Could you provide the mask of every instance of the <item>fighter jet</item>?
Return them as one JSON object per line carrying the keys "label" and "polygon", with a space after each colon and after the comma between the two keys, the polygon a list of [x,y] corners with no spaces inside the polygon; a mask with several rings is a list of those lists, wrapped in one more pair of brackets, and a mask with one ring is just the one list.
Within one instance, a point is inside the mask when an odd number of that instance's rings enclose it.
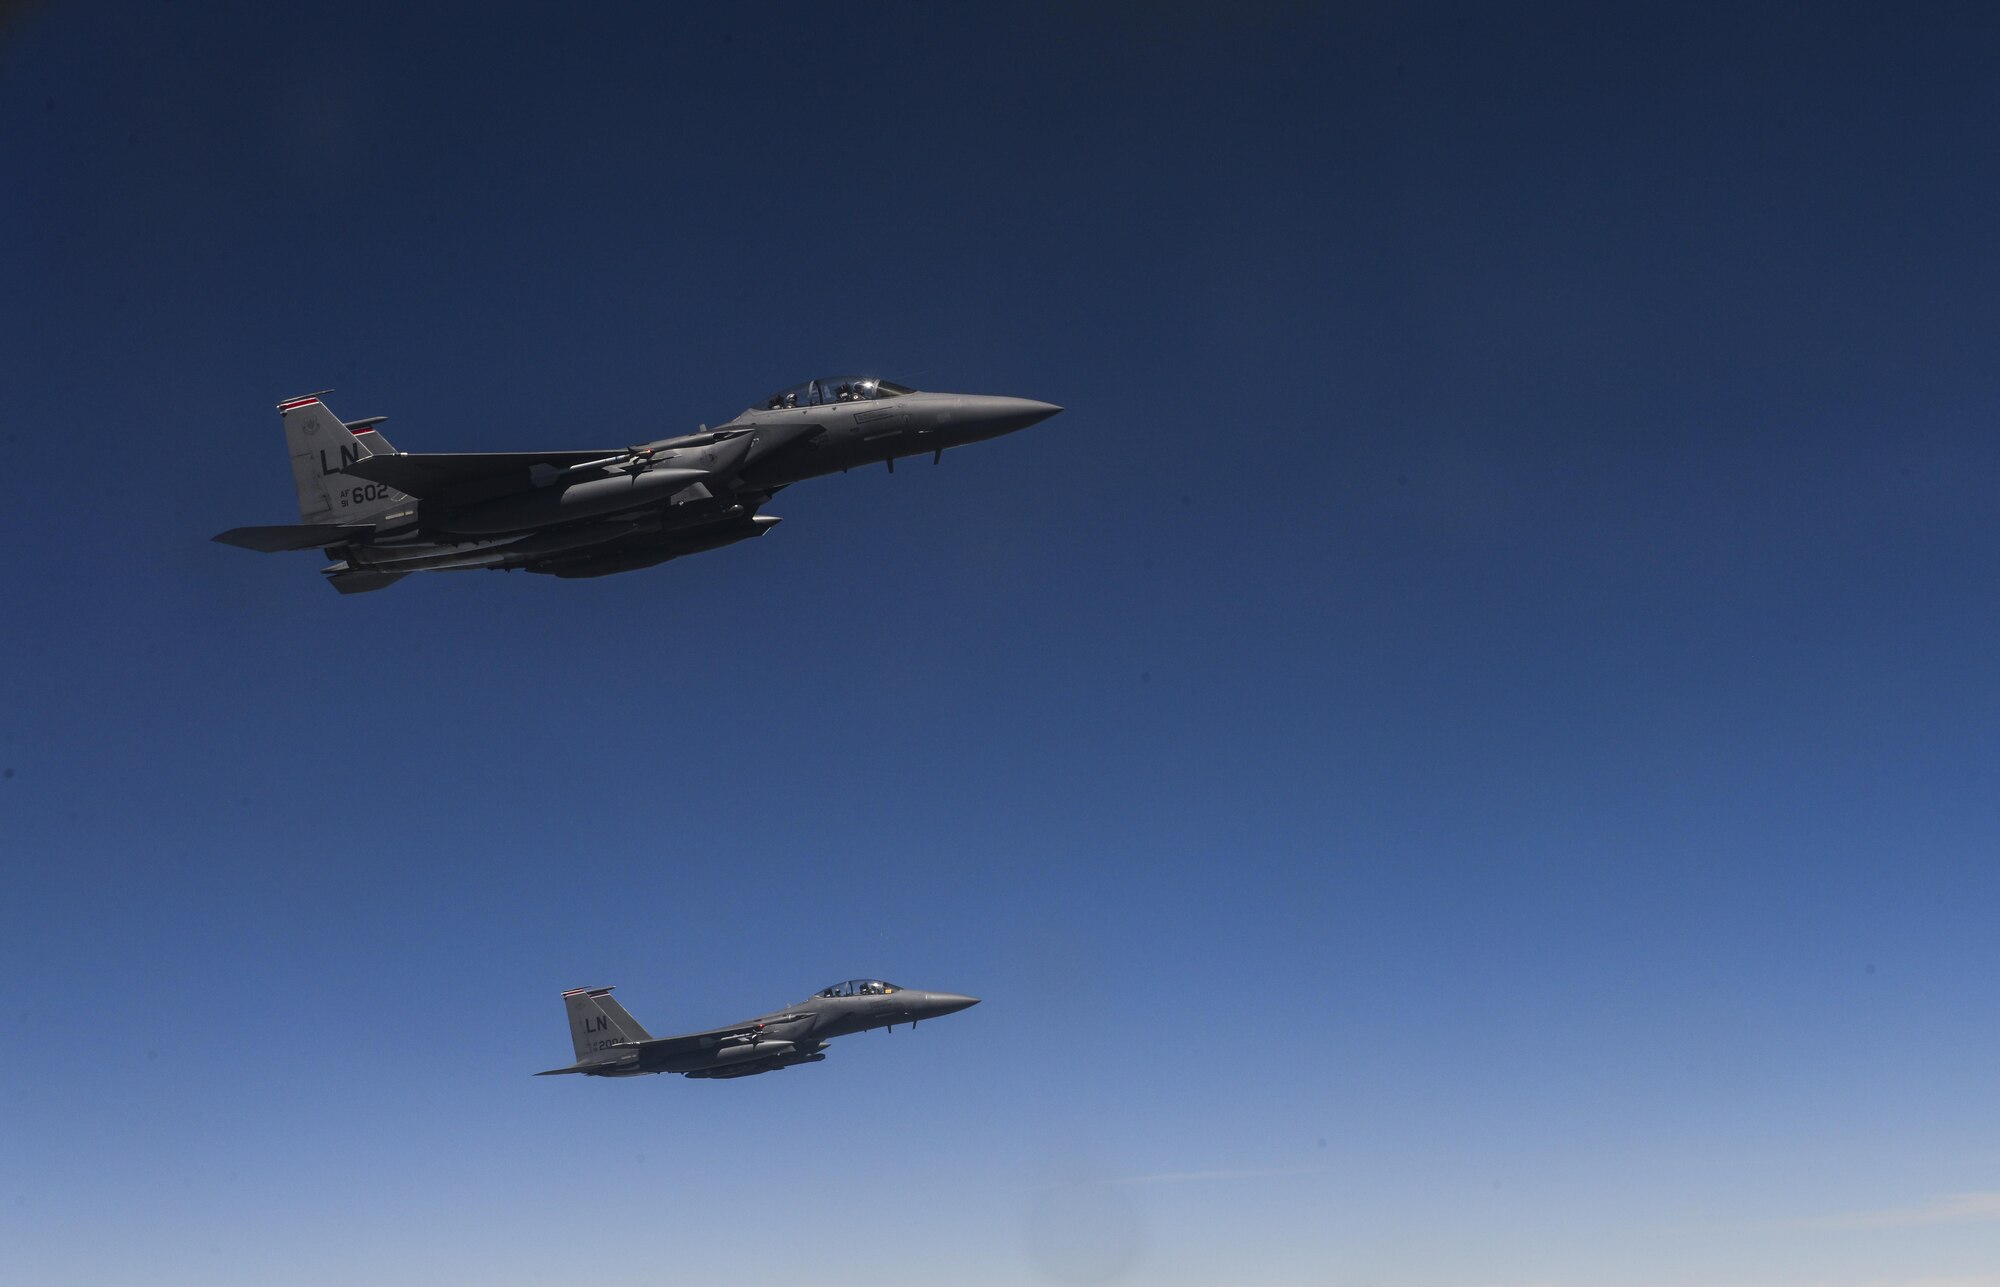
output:
{"label": "fighter jet", "polygon": [[614,1077],[675,1072],[692,1079],[738,1078],[824,1060],[824,1043],[839,1036],[942,1016],[979,1004],[976,997],[908,989],[880,980],[852,980],[825,988],[790,1008],[726,1027],[654,1039],[614,998],[610,987],[563,992],[577,1063],[534,1075],[578,1074]]}
{"label": "fighter jet", "polygon": [[772,396],[718,427],[621,448],[554,452],[408,453],[393,450],[378,428],[386,416],[343,422],[321,401],[326,391],[278,403],[292,460],[301,524],[234,528],[213,539],[260,552],[321,549],[334,561],[321,571],[342,594],[378,590],[417,570],[516,569],[565,577],[589,577],[632,570],[762,535],[781,520],[760,510],[779,490],[799,481],[860,466],[929,454],[1023,429],[1061,411],[1053,404],[1020,398],[923,392],[869,376],[808,381]]}

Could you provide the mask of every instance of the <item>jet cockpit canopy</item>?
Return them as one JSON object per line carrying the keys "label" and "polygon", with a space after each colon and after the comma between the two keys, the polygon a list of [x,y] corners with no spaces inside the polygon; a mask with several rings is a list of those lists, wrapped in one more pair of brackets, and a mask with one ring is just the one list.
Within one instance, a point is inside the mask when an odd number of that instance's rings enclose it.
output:
{"label": "jet cockpit canopy", "polygon": [[891,994],[901,990],[897,986],[881,980],[856,979],[829,986],[816,993],[816,997],[833,998]]}
{"label": "jet cockpit canopy", "polygon": [[909,387],[872,377],[840,376],[812,380],[772,395],[763,405],[766,410],[824,405],[858,401],[869,401],[916,392]]}

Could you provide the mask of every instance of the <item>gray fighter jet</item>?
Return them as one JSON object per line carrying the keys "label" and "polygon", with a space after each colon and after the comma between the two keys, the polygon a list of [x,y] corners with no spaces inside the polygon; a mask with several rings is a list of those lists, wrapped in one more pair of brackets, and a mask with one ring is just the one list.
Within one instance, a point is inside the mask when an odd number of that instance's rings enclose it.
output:
{"label": "gray fighter jet", "polygon": [[774,395],[717,428],[617,449],[516,453],[406,453],[394,451],[376,427],[387,417],[342,422],[316,394],[279,403],[299,500],[301,524],[235,528],[213,538],[221,542],[263,552],[320,549],[335,561],[322,571],[343,594],[379,589],[414,571],[493,569],[587,577],[632,570],[761,535],[781,520],[759,512],[775,493],[795,482],[860,466],[926,453],[940,460],[943,450],[1023,429],[1061,411],[1057,405],[1020,398],[921,392],[874,377],[842,377],[808,382]]}
{"label": "gray fighter jet", "polygon": [[535,1075],[581,1074],[606,1077],[675,1072],[694,1079],[736,1078],[824,1060],[824,1043],[839,1036],[942,1016],[979,1004],[976,997],[908,989],[879,980],[852,980],[825,988],[792,1007],[724,1028],[654,1039],[611,995],[612,987],[563,992],[577,1063]]}

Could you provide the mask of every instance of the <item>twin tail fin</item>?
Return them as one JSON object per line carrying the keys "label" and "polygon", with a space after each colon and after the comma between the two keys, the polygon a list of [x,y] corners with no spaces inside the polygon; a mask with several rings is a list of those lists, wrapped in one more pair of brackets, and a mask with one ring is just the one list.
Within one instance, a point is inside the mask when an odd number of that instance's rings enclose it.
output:
{"label": "twin tail fin", "polygon": [[612,987],[576,989],[563,993],[577,1063],[570,1067],[549,1070],[539,1075],[588,1072],[601,1065],[619,1062],[629,1056],[629,1047],[653,1038],[611,995]]}
{"label": "twin tail fin", "polygon": [[312,394],[278,404],[292,463],[303,525],[375,525],[404,516],[399,511],[414,513],[415,501],[392,487],[340,474],[347,466],[374,455],[393,454],[393,449],[376,427],[386,416],[344,423],[321,400],[321,394]]}

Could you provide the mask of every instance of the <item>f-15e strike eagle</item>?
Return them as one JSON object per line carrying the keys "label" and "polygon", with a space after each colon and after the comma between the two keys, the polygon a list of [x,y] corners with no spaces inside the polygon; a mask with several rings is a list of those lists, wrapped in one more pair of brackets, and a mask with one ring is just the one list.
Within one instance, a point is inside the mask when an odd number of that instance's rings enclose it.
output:
{"label": "f-15e strike eagle", "polygon": [[723,1079],[752,1075],[825,1059],[824,1044],[835,1037],[950,1014],[979,1003],[976,997],[907,989],[879,980],[852,980],[825,988],[790,1008],[727,1027],[655,1039],[610,995],[611,987],[563,992],[577,1063],[535,1075],[579,1074],[608,1077],[674,1072],[695,1079]]}
{"label": "f-15e strike eagle", "polygon": [[394,451],[376,427],[387,417],[342,422],[316,394],[279,403],[299,499],[301,524],[235,528],[213,539],[259,552],[322,549],[335,561],[322,572],[342,594],[379,589],[414,571],[493,569],[588,577],[632,570],[761,535],[781,520],[759,512],[775,493],[794,482],[867,464],[926,454],[1020,430],[1060,412],[1057,405],[1020,398],[923,392],[871,377],[814,380],[781,392],[714,429],[615,450],[484,453],[407,453]]}

